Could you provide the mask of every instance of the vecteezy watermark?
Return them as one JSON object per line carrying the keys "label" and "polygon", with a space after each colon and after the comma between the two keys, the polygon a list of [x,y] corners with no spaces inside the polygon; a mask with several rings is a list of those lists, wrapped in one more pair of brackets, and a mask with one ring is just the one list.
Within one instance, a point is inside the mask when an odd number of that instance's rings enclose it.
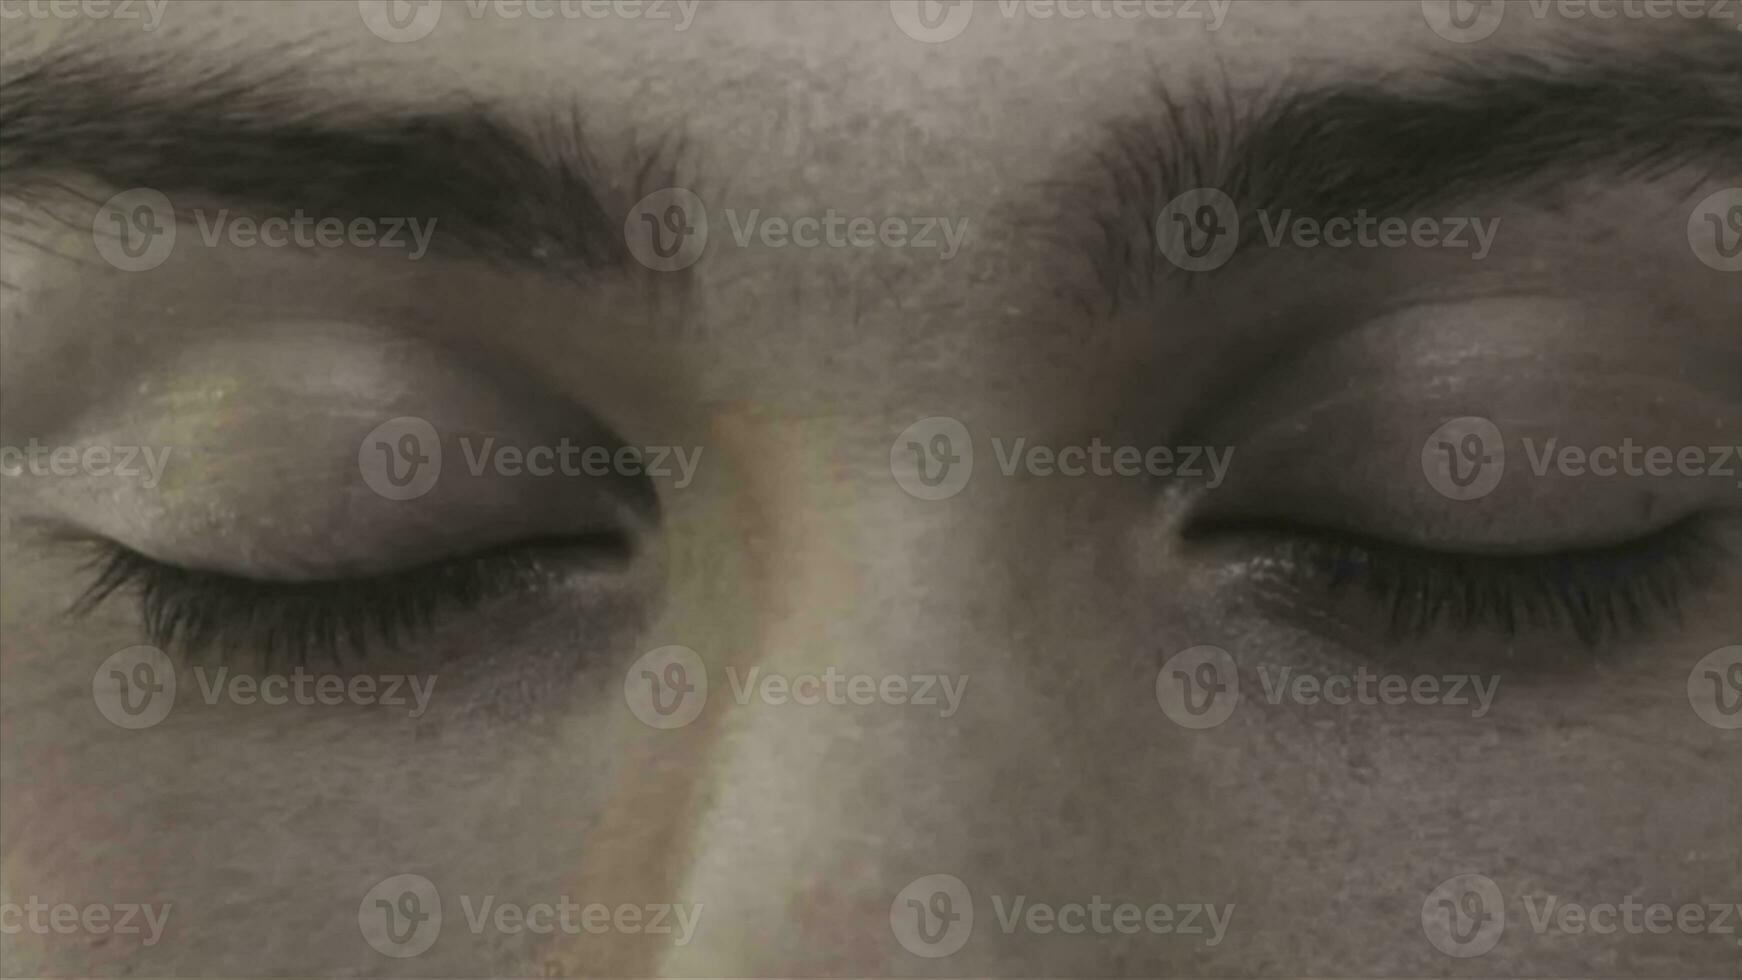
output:
{"label": "vecteezy watermark", "polygon": [[[1539,440],[1524,436],[1520,441],[1532,476],[1545,479],[1551,473],[1570,478],[1627,479],[1685,477],[1708,477],[1732,480],[1736,488],[1742,489],[1742,446],[1654,445],[1637,443],[1629,437],[1616,444],[1582,445],[1562,444],[1557,436]],[[1424,442],[1421,453],[1422,471],[1432,488],[1451,500],[1466,501],[1488,496],[1499,486],[1507,470],[1508,454],[1504,435],[1496,424],[1483,417],[1461,417],[1444,422]]]}
{"label": "vecteezy watermark", "polygon": [[1724,730],[1742,729],[1742,644],[1718,649],[1702,658],[1690,672],[1687,685],[1688,701],[1698,716],[1712,727]]}
{"label": "vecteezy watermark", "polygon": [[[1578,903],[1548,892],[1533,892],[1517,896],[1531,930],[1538,936],[1548,935],[1683,934],[1736,936],[1742,923],[1742,903],[1646,903],[1629,894],[1617,902]],[[1421,910],[1423,929],[1432,945],[1450,957],[1465,958],[1480,956],[1494,949],[1504,935],[1508,919],[1505,898],[1498,884],[1484,875],[1466,872],[1443,881],[1428,893]]]}
{"label": "vecteezy watermark", "polygon": [[953,497],[966,487],[974,469],[974,450],[971,436],[963,422],[946,416],[933,416],[913,422],[895,438],[890,451],[890,470],[897,484],[910,495],[922,500],[941,500]]}
{"label": "vecteezy watermark", "polygon": [[[819,213],[770,214],[757,207],[746,210],[727,208],[723,210],[724,225],[730,233],[725,242],[738,248],[787,249],[903,249],[936,252],[942,262],[954,258],[967,238],[971,220],[934,216],[842,214],[831,207]],[[711,229],[721,227],[721,222],[709,216],[705,202],[688,188],[660,188],[641,199],[630,211],[622,230],[630,253],[647,268],[662,272],[678,271],[697,263],[705,253]]]}
{"label": "vecteezy watermark", "polygon": [[1428,892],[1421,907],[1421,921],[1424,933],[1435,948],[1453,958],[1468,958],[1482,955],[1493,949],[1504,933],[1506,918],[1503,897],[1498,885],[1486,876],[1465,872],[1447,879]]}
{"label": "vecteezy watermark", "polygon": [[[1148,934],[1187,938],[1206,947],[1216,947],[1224,940],[1236,906],[1189,902],[1152,902],[1110,901],[1094,894],[1085,901],[1052,902],[1032,900],[1027,894],[989,896],[997,928],[1006,936],[1022,931],[1033,935],[1098,936]],[[975,919],[975,901],[962,879],[950,874],[931,874],[915,879],[898,892],[890,906],[891,929],[900,945],[911,953],[924,958],[942,958],[958,952],[972,936]]]}
{"label": "vecteezy watermark", "polygon": [[1224,481],[1234,454],[1234,447],[1166,446],[1139,447],[1129,445],[1111,446],[1094,437],[1087,445],[1028,445],[1026,438],[1018,437],[1008,441],[994,435],[991,440],[1000,472],[1007,477],[1015,476],[1018,470],[1031,477],[1131,477],[1146,476],[1188,479],[1208,478],[1204,485],[1208,489],[1216,489]]}
{"label": "vecteezy watermark", "polygon": [[1483,718],[1492,707],[1501,677],[1466,674],[1422,675],[1377,674],[1362,666],[1353,674],[1296,672],[1296,668],[1261,665],[1257,668],[1266,701],[1274,706],[1286,702],[1309,706],[1321,704],[1337,706],[1397,706],[1404,705],[1468,707],[1472,718]]}
{"label": "vecteezy watermark", "polygon": [[1338,216],[1325,219],[1295,215],[1287,208],[1276,213],[1261,208],[1257,213],[1263,238],[1268,247],[1277,248],[1287,245],[1297,248],[1440,248],[1470,251],[1472,260],[1481,261],[1489,254],[1502,219],[1495,217],[1486,222],[1478,216],[1418,217],[1412,219],[1373,216],[1359,208],[1353,217]]}
{"label": "vecteezy watermark", "polygon": [[[701,461],[703,446],[612,446],[576,443],[565,437],[553,444],[522,445],[499,442],[496,437],[461,436],[457,440],[467,475],[478,479],[489,473],[500,477],[561,478],[645,477],[653,479],[675,478],[673,490],[688,488]],[[401,416],[382,423],[370,431],[359,444],[358,466],[366,485],[383,498],[399,501],[420,498],[431,491],[442,476],[445,455],[442,436],[428,420],[413,416]]]}
{"label": "vecteezy watermark", "polygon": [[296,208],[290,216],[273,216],[262,219],[246,215],[231,216],[227,209],[220,209],[214,214],[196,208],[193,212],[203,244],[215,248],[221,241],[235,248],[263,247],[268,248],[376,248],[390,251],[409,249],[406,256],[414,262],[427,253],[438,219],[432,216],[426,223],[416,217],[351,218],[347,220],[335,217],[315,218]]}
{"label": "vecteezy watermark", "polygon": [[[209,706],[224,701],[235,705],[298,706],[327,706],[354,705],[409,709],[408,717],[416,719],[426,713],[437,679],[433,676],[388,674],[347,676],[306,672],[300,666],[287,675],[233,673],[226,666],[211,670],[201,666],[192,670],[202,700]],[[168,656],[155,646],[139,645],[120,650],[106,658],[92,676],[92,697],[101,715],[119,727],[136,730],[154,726],[166,718],[176,703],[179,676]]]}
{"label": "vecteezy watermark", "polygon": [[[467,929],[475,936],[491,932],[503,935],[599,935],[611,933],[668,937],[674,947],[690,944],[702,919],[703,903],[680,904],[580,903],[563,894],[552,901],[518,902],[501,900],[498,896],[461,894],[457,899]],[[382,880],[367,890],[358,910],[358,923],[366,942],[383,955],[403,959],[426,951],[439,937],[443,926],[442,899],[434,883],[419,874],[400,874]]]}
{"label": "vecteezy watermark", "polygon": [[[1172,20],[1190,23],[1207,21],[1206,30],[1215,31],[1221,26],[1233,0],[997,0],[995,8],[998,16],[1006,20],[1025,19],[1046,22]],[[889,9],[895,24],[907,37],[926,43],[941,43],[957,37],[965,30],[973,15],[976,6],[969,0],[889,0]]]}
{"label": "vecteezy watermark", "polygon": [[1180,651],[1169,658],[1160,669],[1155,686],[1156,699],[1164,714],[1182,727],[1198,730],[1216,727],[1228,720],[1239,703],[1240,693],[1238,669],[1231,655],[1224,649],[1211,645],[1199,645]]}
{"label": "vecteezy watermark", "polygon": [[[1736,0],[1528,0],[1524,7],[1535,21],[1556,18],[1575,21],[1698,19],[1736,20],[1742,8]],[[1474,43],[1490,37],[1498,29],[1508,10],[1506,0],[1420,0],[1423,17],[1431,29],[1442,38],[1457,43]]]}
{"label": "vecteezy watermark", "polygon": [[[1221,486],[1231,465],[1235,447],[1112,445],[1095,436],[1087,444],[1031,444],[1026,437],[994,436],[990,439],[999,472],[1005,477],[1062,478],[1154,477],[1190,481],[1203,480],[1207,490]],[[973,472],[974,448],[967,426],[955,418],[935,416],[916,421],[898,434],[890,449],[890,470],[896,482],[906,492],[922,501],[952,498],[965,488]]]}
{"label": "vecteezy watermark", "polygon": [[734,701],[740,705],[748,705],[753,698],[766,705],[833,706],[907,705],[937,709],[939,718],[950,718],[958,711],[969,680],[968,675],[914,674],[871,675],[845,673],[830,665],[821,672],[790,675],[766,672],[760,666],[741,672],[735,667],[727,667],[726,672]]}
{"label": "vecteezy watermark", "polygon": [[1733,187],[1719,190],[1709,195],[1696,205],[1689,218],[1687,231],[1690,247],[1701,262],[1720,272],[1742,272],[1742,188]]}
{"label": "vecteezy watermark", "polygon": [[[1412,217],[1372,215],[1360,208],[1352,215],[1315,216],[1298,214],[1287,208],[1278,210],[1260,209],[1256,213],[1260,235],[1256,242],[1270,248],[1391,249],[1412,248],[1468,251],[1473,261],[1483,261],[1490,252],[1500,226],[1500,218],[1485,219],[1476,216]],[[1160,213],[1154,225],[1158,249],[1173,265],[1190,272],[1208,272],[1227,264],[1241,244],[1242,215],[1236,203],[1218,188],[1194,188],[1175,197]]]}
{"label": "vecteezy watermark", "polygon": [[[767,706],[836,707],[884,705],[921,708],[935,711],[941,719],[954,716],[959,710],[968,684],[969,676],[918,673],[878,675],[844,672],[832,665],[814,673],[786,674],[769,671],[759,666],[743,670],[730,665],[724,669],[733,701],[743,707],[754,701]],[[711,690],[706,666],[694,649],[672,644],[645,653],[628,668],[624,680],[625,701],[634,716],[651,727],[668,730],[683,727],[699,717]]]}
{"label": "vecteezy watermark", "polygon": [[207,247],[328,249],[365,248],[404,253],[413,262],[426,255],[439,219],[410,217],[323,217],[308,215],[299,208],[287,216],[232,215],[228,209],[194,209],[180,215],[166,195],[152,188],[133,188],[113,195],[98,210],[92,223],[92,238],[98,254],[113,267],[128,272],[148,271],[161,265],[173,251],[178,235],[178,218],[192,215],[201,243]]}
{"label": "vecteezy watermark", "polygon": [[0,0],[0,21],[26,19],[74,20],[79,19],[127,21],[138,21],[145,32],[154,31],[161,23],[169,0]]}
{"label": "vecteezy watermark", "polygon": [[429,949],[439,937],[443,922],[442,899],[434,884],[426,877],[414,874],[399,874],[381,880],[366,891],[359,905],[357,916],[360,931],[366,943],[381,954],[396,958],[406,958],[418,955]]}
{"label": "vecteezy watermark", "polygon": [[1666,935],[1677,932],[1688,935],[1710,934],[1735,936],[1742,925],[1742,903],[1687,903],[1676,905],[1661,902],[1643,903],[1628,895],[1618,902],[1602,902],[1588,905],[1566,900],[1554,894],[1536,893],[1521,896],[1527,919],[1536,934],[1586,935],[1643,934]]}
{"label": "vecteezy watermark", "polygon": [[[1500,677],[1460,674],[1429,675],[1379,674],[1362,665],[1353,673],[1308,673],[1291,666],[1262,665],[1256,667],[1264,700],[1272,706],[1281,704],[1378,707],[1410,705],[1469,709],[1473,718],[1483,718],[1494,704]],[[1156,698],[1165,715],[1179,726],[1196,730],[1213,728],[1230,719],[1241,700],[1239,673],[1233,657],[1220,647],[1205,645],[1185,649],[1171,656],[1158,673],[1155,684]]]}
{"label": "vecteezy watermark", "polygon": [[160,940],[174,903],[128,903],[100,904],[48,903],[31,894],[23,903],[8,901],[0,904],[0,934],[15,935],[26,932],[38,935],[146,936],[140,944],[145,947],[155,946]]}
{"label": "vecteezy watermark", "polygon": [[[475,21],[490,18],[513,21],[528,20],[541,23],[614,20],[670,23],[675,32],[688,31],[700,6],[700,0],[466,0],[460,7],[468,18]],[[441,0],[357,0],[358,12],[364,24],[375,36],[392,43],[414,42],[428,36],[441,20],[443,7]]]}
{"label": "vecteezy watermark", "polygon": [[127,479],[141,479],[140,487],[154,490],[159,484],[173,448],[130,445],[71,445],[45,446],[33,437],[25,446],[0,446],[0,474],[9,477],[117,477]]}
{"label": "vecteezy watermark", "polygon": [[937,250],[940,260],[947,261],[954,257],[967,237],[970,221],[965,216],[952,223],[951,218],[936,216],[900,216],[878,217],[840,214],[831,208],[819,215],[809,214],[794,216],[766,215],[758,207],[742,212],[728,207],[724,213],[734,244],[743,249],[756,245],[767,249],[870,248]]}

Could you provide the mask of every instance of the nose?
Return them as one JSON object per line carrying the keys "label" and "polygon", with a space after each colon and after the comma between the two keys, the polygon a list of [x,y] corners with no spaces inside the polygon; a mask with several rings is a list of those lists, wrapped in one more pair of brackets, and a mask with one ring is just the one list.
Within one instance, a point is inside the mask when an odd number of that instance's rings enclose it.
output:
{"label": "nose", "polygon": [[[589,835],[596,843],[575,891],[693,909],[692,934],[560,937],[564,968],[648,975],[923,975],[1078,969],[1105,959],[1118,936],[1077,941],[1007,929],[1013,895],[1155,894],[1156,825],[1186,827],[1180,799],[1157,788],[1188,783],[1181,770],[1191,755],[1157,721],[1153,658],[1116,626],[1129,618],[1091,584],[1119,574],[1120,550],[1078,487],[1045,487],[1005,478],[988,462],[954,495],[938,496],[891,472],[891,450],[905,420],[866,416],[783,417],[747,413],[719,417],[709,438],[721,464],[695,493],[667,506],[669,603],[646,643],[694,649],[706,675],[706,699],[692,722],[657,731],[619,708],[626,755],[613,805]],[[1199,880],[1210,868],[1170,859],[1170,884]],[[1116,798],[1139,811],[1111,822],[1098,802]]]}

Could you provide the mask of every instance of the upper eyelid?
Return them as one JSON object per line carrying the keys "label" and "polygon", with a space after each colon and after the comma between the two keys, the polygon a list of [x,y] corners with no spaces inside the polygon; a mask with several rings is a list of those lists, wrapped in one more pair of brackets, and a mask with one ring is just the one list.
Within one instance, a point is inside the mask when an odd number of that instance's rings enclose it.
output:
{"label": "upper eyelid", "polygon": [[67,609],[68,615],[82,618],[113,599],[136,598],[145,629],[154,643],[191,653],[238,644],[261,645],[267,658],[286,654],[301,664],[315,651],[336,659],[342,649],[364,654],[371,642],[395,643],[427,630],[438,615],[553,586],[565,579],[564,571],[548,566],[538,549],[556,547],[552,542],[524,542],[361,579],[340,579],[305,582],[277,582],[181,568],[151,559],[111,541],[85,538],[68,542],[88,551],[90,583]]}

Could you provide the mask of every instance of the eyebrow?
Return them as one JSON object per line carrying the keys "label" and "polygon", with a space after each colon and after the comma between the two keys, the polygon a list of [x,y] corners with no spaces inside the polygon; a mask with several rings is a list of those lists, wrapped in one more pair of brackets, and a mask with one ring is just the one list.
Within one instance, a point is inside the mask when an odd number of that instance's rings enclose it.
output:
{"label": "eyebrow", "polygon": [[1238,93],[1225,84],[1200,84],[1181,94],[1156,84],[1148,115],[1111,122],[1083,178],[1066,185],[1064,196],[1087,221],[1065,236],[1089,257],[1111,303],[1148,294],[1159,282],[1205,280],[1172,266],[1158,248],[1155,221],[1172,199],[1190,189],[1212,187],[1230,196],[1240,214],[1240,249],[1249,249],[1262,238],[1257,212],[1287,209],[1302,217],[1400,216],[1504,193],[1540,194],[1546,203],[1558,182],[1593,176],[1648,183],[1698,171],[1704,178],[1742,174],[1742,49],[1730,34],[1688,34],[1682,47],[1621,50],[1588,46],[1544,53],[1484,52],[1366,80]]}
{"label": "eyebrow", "polygon": [[130,63],[81,51],[41,59],[8,71],[0,86],[0,194],[26,203],[39,191],[68,191],[61,178],[80,174],[116,188],[149,187],[176,199],[217,202],[269,216],[301,211],[316,218],[420,218],[440,223],[433,247],[450,253],[580,278],[634,268],[622,236],[623,217],[647,189],[674,185],[684,146],[675,137],[636,147],[618,169],[606,170],[590,150],[579,111],[572,106],[528,121],[489,104],[456,95],[452,107],[403,109],[309,93],[293,79],[307,70],[270,75],[158,62]]}
{"label": "eyebrow", "polygon": [[[1535,54],[1483,51],[1369,80],[1287,85],[1244,93],[1223,82],[1176,91],[1155,83],[1149,113],[1112,122],[1082,172],[1046,188],[1081,224],[1039,229],[1089,262],[1102,301],[1083,301],[1094,310],[1149,291],[1180,272],[1159,254],[1154,221],[1170,199],[1190,188],[1217,187],[1239,204],[1243,246],[1259,240],[1256,211],[1283,209],[1321,219],[1365,210],[1388,215],[1505,190],[1544,190],[1556,180],[1601,173],[1632,180],[1656,180],[1693,165],[1742,171],[1742,62],[1732,35],[1689,33],[1678,47],[1612,49],[1588,46]],[[652,189],[678,185],[685,147],[675,135],[635,146],[619,166],[607,170],[590,151],[580,115],[572,106],[528,123],[492,105],[456,95],[452,108],[403,110],[307,92],[295,82],[319,57],[275,52],[299,68],[271,74],[150,59],[126,62],[76,49],[9,67],[0,80],[0,195],[19,198],[65,174],[85,174],[117,188],[144,186],[274,213],[296,208],[320,217],[421,217],[440,221],[437,249],[575,276],[635,269],[622,236],[622,215]]]}

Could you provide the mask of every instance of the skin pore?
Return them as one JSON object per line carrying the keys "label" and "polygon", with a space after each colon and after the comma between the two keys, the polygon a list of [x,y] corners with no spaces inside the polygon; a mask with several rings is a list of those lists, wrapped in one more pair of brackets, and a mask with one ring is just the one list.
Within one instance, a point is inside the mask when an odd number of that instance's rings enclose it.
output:
{"label": "skin pore", "polygon": [[[0,54],[0,445],[169,447],[160,478],[9,471],[0,484],[0,902],[169,906],[161,932],[9,927],[0,943],[8,976],[1690,976],[1734,973],[1742,930],[1534,928],[1542,904],[1742,904],[1742,741],[1689,706],[1702,657],[1742,642],[1742,476],[1611,477],[1532,463],[1543,447],[1742,445],[1742,290],[1690,248],[1690,217],[1711,194],[1742,185],[1742,34],[1718,19],[1538,16],[1514,3],[1491,38],[1454,42],[1411,3],[1239,3],[1212,15],[1040,17],[1020,5],[979,4],[958,37],[918,41],[886,3],[703,3],[685,28],[645,16],[511,16],[494,5],[448,4],[426,37],[388,41],[352,3],[171,3],[152,30],[119,18],[9,17]],[[201,236],[201,220],[307,213],[435,221],[426,256],[363,244],[272,248]],[[1270,245],[1265,222],[1355,215],[1478,219],[1495,232],[1485,248]],[[205,693],[218,672],[434,678],[426,703],[282,703]],[[1490,418],[1508,435],[1505,480],[1481,499],[1455,501],[1423,474],[1423,446],[1447,419]],[[562,442],[683,448],[690,476],[529,476],[478,454]],[[176,249],[150,270],[118,269],[90,232],[105,199],[135,186],[163,191],[179,216]],[[179,683],[169,716],[140,730],[107,719],[91,688],[107,657],[142,643],[163,647]],[[1190,272],[1164,255],[1169,202],[1195,186],[1239,197],[1242,249],[1218,269]],[[1167,474],[1060,476],[1024,453],[1096,444],[1232,450],[1222,480]],[[1466,873],[1499,886],[1506,933],[1479,957],[1450,956],[1423,929],[1436,887]],[[368,481],[370,432],[408,416],[443,434],[443,477],[433,493],[395,501]],[[666,272],[632,254],[637,203],[674,186],[707,203],[707,252]],[[1240,703],[1220,725],[1190,728],[1158,698],[1174,655],[1208,644],[1228,653]],[[933,416],[960,420],[974,440],[972,479],[938,500],[891,471],[912,425]],[[757,229],[829,214],[966,228],[958,247],[797,245]],[[442,895],[440,937],[417,955],[387,956],[367,932],[378,882],[425,877]],[[660,729],[634,710],[643,656],[674,644],[695,651],[709,690],[693,721]],[[391,643],[311,644],[258,625],[347,601],[365,636],[405,593],[446,596]],[[1286,677],[1465,677],[1468,702],[1334,703],[1290,693]],[[518,928],[496,908],[681,906],[691,925]],[[973,900],[972,932],[947,956],[893,923],[908,905],[961,914],[915,881],[958,878]],[[142,606],[133,584],[71,618],[114,546],[186,573]],[[883,682],[877,698],[794,703],[797,679],[830,673]],[[147,625],[221,606],[245,619],[195,644]],[[1125,906],[1207,906],[1193,934],[1118,918]],[[1406,600],[1425,581],[1449,596],[1432,616]],[[382,580],[437,567],[405,589]]]}

